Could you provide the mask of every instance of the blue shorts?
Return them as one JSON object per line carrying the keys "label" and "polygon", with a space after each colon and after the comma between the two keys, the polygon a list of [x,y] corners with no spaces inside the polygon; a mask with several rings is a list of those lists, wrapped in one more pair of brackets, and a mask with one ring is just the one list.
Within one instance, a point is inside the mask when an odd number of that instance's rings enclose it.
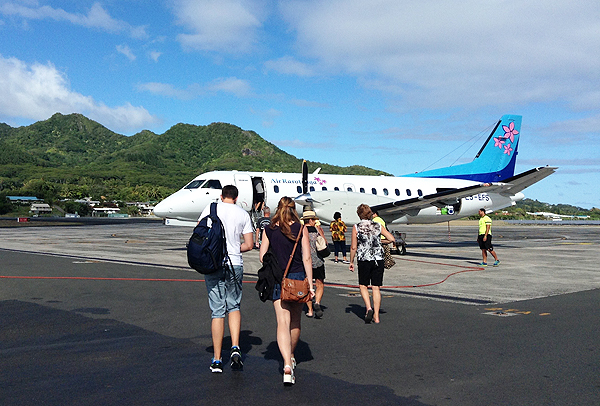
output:
{"label": "blue shorts", "polygon": [[235,311],[240,311],[240,305],[242,297],[243,266],[233,266],[233,271],[222,268],[218,271],[211,274],[205,274],[205,282],[208,294],[209,305],[212,312],[212,318],[224,318],[227,313]]}

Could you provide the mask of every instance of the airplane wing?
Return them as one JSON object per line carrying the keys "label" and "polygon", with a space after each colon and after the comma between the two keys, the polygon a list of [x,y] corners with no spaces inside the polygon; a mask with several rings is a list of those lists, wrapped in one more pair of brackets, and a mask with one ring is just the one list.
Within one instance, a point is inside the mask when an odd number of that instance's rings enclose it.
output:
{"label": "airplane wing", "polygon": [[377,211],[381,217],[395,217],[406,214],[413,216],[417,215],[419,210],[433,206],[442,208],[459,202],[461,198],[474,195],[481,193],[488,193],[501,188],[505,184],[493,183],[494,184],[486,183],[455,189],[445,191],[433,194],[381,204],[371,206],[372,210]]}
{"label": "airplane wing", "polygon": [[514,195],[527,187],[548,176],[558,168],[554,167],[538,167],[505,180],[499,183],[484,183],[461,188],[453,189],[419,197],[372,205],[371,208],[376,211],[383,217],[395,217],[405,214],[413,216],[418,214],[419,210],[433,206],[442,208],[459,202],[461,198],[475,195],[481,193],[497,193],[506,196]]}

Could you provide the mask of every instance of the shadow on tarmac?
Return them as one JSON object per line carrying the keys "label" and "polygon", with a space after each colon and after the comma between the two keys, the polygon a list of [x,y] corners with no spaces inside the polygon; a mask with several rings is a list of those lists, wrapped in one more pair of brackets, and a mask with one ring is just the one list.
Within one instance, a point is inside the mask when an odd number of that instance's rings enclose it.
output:
{"label": "shadow on tarmac", "polygon": [[[356,385],[299,368],[299,379],[293,388],[285,388],[280,381],[281,362],[276,342],[271,342],[262,357],[246,355],[252,371],[235,372],[225,368],[224,374],[211,374],[208,368],[212,354],[203,353],[191,340],[168,337],[128,324],[105,318],[91,318],[75,312],[54,309],[37,304],[14,300],[0,302],[0,319],[11,322],[0,331],[0,380],[2,387],[0,403],[5,406],[31,404],[70,404],[85,405],[114,404],[127,405],[168,404],[187,405],[191,404],[264,405],[364,404],[419,406],[425,405],[416,399],[396,396],[391,389],[378,385]],[[300,364],[313,359],[308,344],[300,342],[297,355]],[[242,342],[245,350],[263,341],[245,330]],[[99,309],[77,309],[78,313],[106,314]]]}

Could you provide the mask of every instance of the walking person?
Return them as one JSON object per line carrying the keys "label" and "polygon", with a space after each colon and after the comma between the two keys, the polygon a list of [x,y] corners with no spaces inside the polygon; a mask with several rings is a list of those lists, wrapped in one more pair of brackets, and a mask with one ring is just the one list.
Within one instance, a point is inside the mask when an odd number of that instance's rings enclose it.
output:
{"label": "walking person", "polygon": [[345,264],[350,264],[346,257],[346,249],[345,232],[347,231],[347,227],[345,223],[341,220],[341,212],[334,212],[334,221],[330,223],[330,229],[334,246],[334,262],[338,263],[338,252],[342,252],[343,261],[341,261]]}
{"label": "walking person", "polygon": [[307,302],[308,310],[305,316],[319,319],[324,315],[320,304],[324,293],[325,265],[323,259],[317,255],[316,240],[319,235],[325,239],[324,233],[321,227],[317,224],[318,218],[315,212],[310,210],[304,212],[301,219],[304,223],[308,231],[309,235],[310,248],[312,264],[312,271],[315,282],[316,289],[314,305],[312,301]]}
{"label": "walking person", "polygon": [[486,215],[486,212],[484,208],[479,208],[479,214],[480,218],[478,224],[478,239],[477,237],[478,244],[482,252],[482,263],[478,264],[481,266],[487,266],[487,251],[494,257],[495,261],[492,266],[498,266],[500,262],[493,248],[492,242],[492,238],[491,229],[492,221],[490,217]]}
{"label": "walking person", "polygon": [[[369,324],[372,320],[376,323],[380,323],[379,313],[381,305],[381,295],[380,288],[383,284],[384,264],[384,252],[381,242],[380,234],[393,243],[395,240],[392,234],[380,225],[372,220],[372,212],[369,206],[365,204],[361,204],[357,209],[357,213],[361,221],[352,228],[350,259],[349,271],[354,272],[354,259],[357,259],[359,286],[361,295],[366,307],[365,323]],[[372,307],[368,288],[371,284],[373,301]]]}
{"label": "walking person", "polygon": [[[228,254],[233,270],[226,266],[213,273],[205,275],[205,283],[208,294],[209,306],[212,312],[211,329],[213,348],[213,356],[210,367],[213,373],[223,373],[222,347],[225,325],[225,316],[228,316],[228,325],[232,344],[230,355],[231,368],[235,370],[241,370],[243,366],[240,344],[241,318],[240,307],[242,295],[243,262],[241,253],[252,250],[253,244],[253,229],[251,220],[247,212],[237,205],[238,189],[233,184],[222,187],[221,200],[217,205],[217,215],[223,224],[225,232]],[[200,216],[199,221],[210,214],[210,205],[207,205]]]}
{"label": "walking person", "polygon": [[[391,258],[391,254],[392,242],[388,240],[381,234],[381,243],[384,250],[384,267],[385,265],[385,258]],[[373,215],[372,220],[377,223],[381,225],[382,229],[388,230],[384,219],[380,217],[377,211],[372,211]],[[392,260],[392,264],[387,268],[389,269],[396,262]]]}
{"label": "walking person", "polygon": [[258,249],[260,248],[260,244],[262,237],[265,228],[269,226],[271,222],[270,213],[270,208],[267,206],[263,206],[263,216],[257,220],[256,228],[255,243],[255,248]]}
{"label": "walking person", "polygon": [[[283,384],[292,386],[295,382],[294,368],[296,364],[294,353],[300,337],[303,303],[281,301],[281,281],[290,257],[292,258],[287,277],[291,279],[303,280],[307,277],[310,288],[310,299],[314,297],[312,266],[310,250],[309,233],[301,224],[295,208],[295,203],[290,197],[281,197],[276,212],[272,219],[270,226],[266,228],[262,238],[259,257],[262,263],[265,254],[270,248],[276,257],[282,273],[277,276],[272,298],[277,320],[277,342],[283,361]],[[294,247],[299,236],[299,241],[294,252]]]}

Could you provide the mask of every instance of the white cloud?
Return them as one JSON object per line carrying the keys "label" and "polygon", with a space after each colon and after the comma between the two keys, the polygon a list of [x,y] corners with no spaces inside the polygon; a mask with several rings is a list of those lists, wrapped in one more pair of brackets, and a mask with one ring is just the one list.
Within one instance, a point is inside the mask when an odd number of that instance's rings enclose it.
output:
{"label": "white cloud", "polygon": [[263,13],[264,8],[261,1],[243,0],[173,0],[173,7],[177,22],[189,33],[179,34],[177,38],[184,48],[206,51],[217,51],[235,54],[249,52],[258,41],[258,30],[262,27]]}
{"label": "white cloud", "polygon": [[128,45],[117,45],[116,48],[117,51],[122,54],[126,56],[130,61],[134,61],[136,58],[136,57],[131,50]]}
{"label": "white cloud", "polygon": [[162,52],[156,51],[150,51],[148,55],[150,59],[154,61],[154,62],[158,62],[159,57],[162,55]]}
{"label": "white cloud", "polygon": [[303,0],[280,2],[280,8],[292,31],[297,34],[296,48],[303,57],[315,59],[318,67],[328,67],[328,73],[343,72],[356,76],[365,87],[381,90],[402,96],[410,105],[447,108],[458,105],[476,107],[495,105],[516,105],[532,102],[545,102],[558,99],[567,100],[572,107],[589,110],[600,107],[600,82],[596,79],[600,66],[600,36],[599,3],[595,0],[583,0],[575,7],[566,1],[524,2],[516,0],[492,1],[465,0],[440,2],[431,0],[408,1],[386,0],[367,2],[360,0]]}
{"label": "white cloud", "polygon": [[15,58],[5,58],[0,56],[0,84],[0,115],[10,117],[15,117],[38,120],[43,120],[58,112],[65,114],[80,113],[116,131],[130,131],[158,123],[157,118],[151,115],[145,108],[133,106],[129,103],[115,107],[110,107],[89,97],[70,90],[67,78],[50,63],[44,64],[35,63],[29,66],[24,62]]}
{"label": "white cloud", "polygon": [[215,80],[207,86],[208,90],[229,93],[233,94],[239,97],[246,96],[250,94],[251,86],[247,81],[243,80],[233,77],[227,78],[220,78]]}
{"label": "white cloud", "polygon": [[330,108],[331,106],[325,103],[318,102],[314,101],[310,101],[302,99],[291,99],[290,102],[292,104],[299,107],[321,108]]}
{"label": "white cloud", "polygon": [[189,100],[210,92],[217,92],[230,93],[240,97],[244,97],[249,95],[251,91],[251,87],[248,82],[234,77],[228,78],[219,78],[207,84],[203,85],[195,83],[190,85],[184,89],[177,88],[170,84],[155,82],[142,83],[137,86],[138,90],[142,91],[146,91],[154,94],[182,100]]}
{"label": "white cloud", "polygon": [[5,3],[0,5],[0,14],[8,16],[18,16],[28,20],[34,20],[51,19],[57,21],[67,21],[75,25],[99,29],[112,33],[119,33],[123,32],[128,33],[131,37],[139,39],[144,39],[148,37],[145,26],[133,26],[124,21],[116,19],[110,16],[100,3],[94,3],[87,14],[75,13],[71,13],[59,8],[54,8],[50,6],[38,6],[37,2],[24,5],[14,1]]}
{"label": "white cloud", "polygon": [[294,75],[302,77],[309,77],[315,75],[314,69],[309,65],[301,62],[297,60],[291,56],[285,56],[278,59],[264,62],[264,65],[267,70],[272,70],[281,73],[290,75]]}
{"label": "white cloud", "polygon": [[190,100],[199,95],[203,92],[200,86],[196,84],[188,86],[188,88],[184,89],[179,89],[170,84],[155,82],[149,82],[137,85],[138,90],[148,92],[157,95],[183,100]]}

